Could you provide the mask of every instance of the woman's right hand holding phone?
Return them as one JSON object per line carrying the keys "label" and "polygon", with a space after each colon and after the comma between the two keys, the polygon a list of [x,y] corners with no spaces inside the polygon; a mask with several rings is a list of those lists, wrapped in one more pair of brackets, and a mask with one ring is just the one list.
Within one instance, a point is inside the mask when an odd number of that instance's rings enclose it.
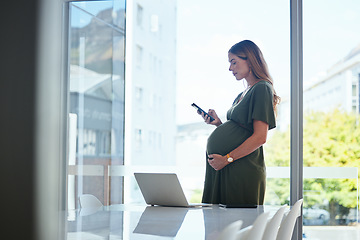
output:
{"label": "woman's right hand holding phone", "polygon": [[218,126],[222,124],[221,120],[220,120],[215,111],[216,110],[210,109],[209,108],[208,114],[214,118],[214,119],[215,120],[211,121],[209,116],[203,113],[201,113],[201,115],[207,124],[209,124],[213,125]]}

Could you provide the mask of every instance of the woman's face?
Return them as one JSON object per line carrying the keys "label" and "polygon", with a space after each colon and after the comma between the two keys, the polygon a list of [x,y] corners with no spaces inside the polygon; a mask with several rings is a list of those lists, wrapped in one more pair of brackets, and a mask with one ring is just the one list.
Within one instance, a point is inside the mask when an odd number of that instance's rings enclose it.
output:
{"label": "woman's face", "polygon": [[232,53],[229,52],[228,55],[229,62],[230,64],[229,71],[232,71],[233,74],[237,80],[240,80],[249,76],[250,72],[250,69],[246,59],[245,60]]}

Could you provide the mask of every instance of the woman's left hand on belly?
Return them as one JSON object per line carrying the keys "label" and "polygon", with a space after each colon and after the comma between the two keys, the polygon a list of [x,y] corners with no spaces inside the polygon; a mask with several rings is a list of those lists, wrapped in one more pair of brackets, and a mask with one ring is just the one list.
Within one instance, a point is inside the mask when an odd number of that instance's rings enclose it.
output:
{"label": "woman's left hand on belly", "polygon": [[217,171],[222,169],[223,168],[230,163],[227,160],[226,156],[224,156],[217,154],[211,154],[209,155],[208,156],[208,162],[210,165],[212,167]]}

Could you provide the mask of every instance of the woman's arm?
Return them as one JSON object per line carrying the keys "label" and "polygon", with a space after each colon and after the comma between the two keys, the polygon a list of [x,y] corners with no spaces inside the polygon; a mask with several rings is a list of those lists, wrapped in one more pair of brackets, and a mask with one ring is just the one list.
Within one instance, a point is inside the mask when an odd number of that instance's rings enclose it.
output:
{"label": "woman's arm", "polygon": [[[268,129],[268,124],[262,121],[258,120],[254,120],[253,126],[254,130],[254,133],[239,146],[230,152],[229,154],[234,160],[237,159],[241,158],[248,155],[264,144],[266,142]],[[227,165],[230,164],[227,160],[229,158],[226,156],[222,156],[218,154],[210,154],[208,157],[208,161],[211,166],[216,170],[220,170]]]}

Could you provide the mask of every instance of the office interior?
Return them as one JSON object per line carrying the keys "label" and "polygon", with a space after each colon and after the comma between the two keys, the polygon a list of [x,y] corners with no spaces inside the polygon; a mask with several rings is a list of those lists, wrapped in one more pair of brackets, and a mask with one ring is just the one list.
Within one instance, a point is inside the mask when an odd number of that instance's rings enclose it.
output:
{"label": "office interior", "polygon": [[[3,191],[1,202],[3,209],[3,220],[2,235],[8,236],[12,239],[65,239],[67,199],[67,166],[63,161],[67,158],[68,148],[67,144],[68,130],[68,107],[66,101],[68,94],[66,90],[69,86],[64,80],[69,74],[69,69],[64,64],[64,54],[69,44],[63,40],[69,37],[65,27],[68,23],[63,14],[69,10],[69,1],[61,0],[38,0],[30,1],[20,0],[3,3],[1,18],[2,29],[1,48],[2,57],[0,89],[0,102],[2,111],[0,123],[1,129],[0,139],[1,159],[1,184]],[[302,197],[303,177],[302,135],[303,129],[303,65],[302,0],[289,0],[290,12],[290,40],[291,96],[289,103],[291,107],[291,142],[290,175],[290,194],[289,205],[293,204]],[[295,228],[293,239],[302,239],[301,217]]]}

